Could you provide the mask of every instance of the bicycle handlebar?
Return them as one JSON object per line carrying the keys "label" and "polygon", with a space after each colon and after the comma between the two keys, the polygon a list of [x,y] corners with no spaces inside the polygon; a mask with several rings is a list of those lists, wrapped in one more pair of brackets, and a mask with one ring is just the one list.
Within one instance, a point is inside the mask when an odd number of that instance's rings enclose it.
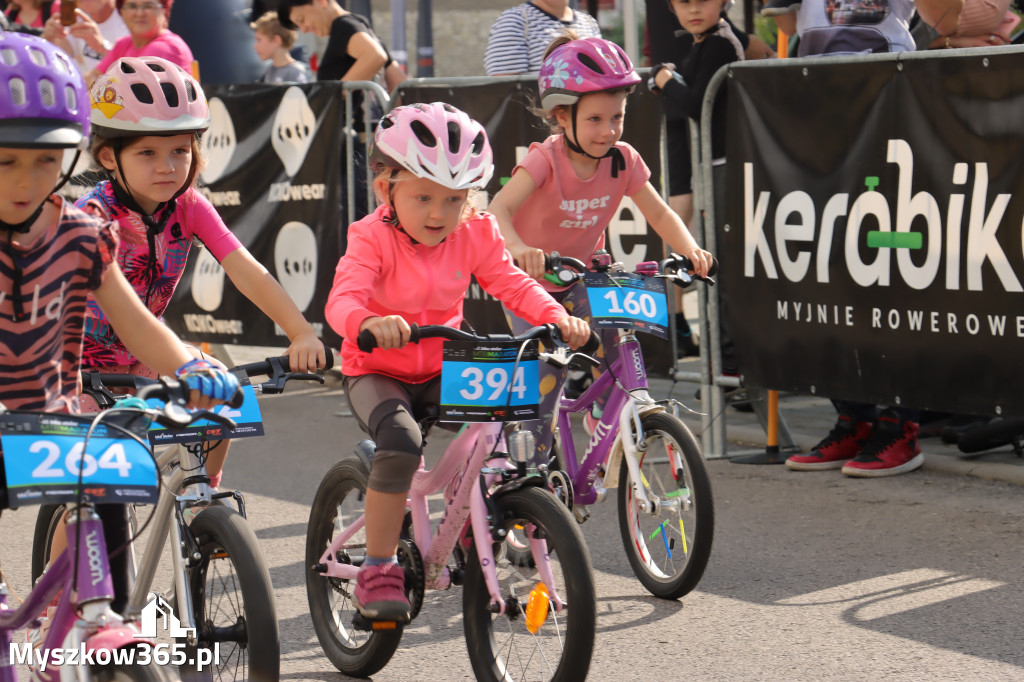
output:
{"label": "bicycle handlebar", "polygon": [[[535,339],[547,340],[558,346],[564,346],[558,327],[551,324],[534,327],[517,336],[495,334],[482,336],[443,325],[424,325],[410,324],[411,331],[409,343],[417,343],[421,340],[432,338],[441,338],[449,340],[457,340],[473,342],[508,341],[522,342]],[[376,339],[368,329],[360,332],[357,338],[357,347],[363,352],[371,352],[378,347]]]}
{"label": "bicycle handlebar", "polygon": [[[673,252],[669,257],[664,259],[657,264],[659,276],[671,279],[680,286],[685,286],[691,283],[693,279],[699,279],[711,286],[715,286],[715,282],[711,277],[717,273],[720,265],[714,256],[707,277],[701,277],[687,273],[693,268],[689,259]],[[557,283],[565,286],[581,280],[589,268],[580,260],[572,257],[562,256],[556,252],[544,255],[545,270],[556,279]]]}

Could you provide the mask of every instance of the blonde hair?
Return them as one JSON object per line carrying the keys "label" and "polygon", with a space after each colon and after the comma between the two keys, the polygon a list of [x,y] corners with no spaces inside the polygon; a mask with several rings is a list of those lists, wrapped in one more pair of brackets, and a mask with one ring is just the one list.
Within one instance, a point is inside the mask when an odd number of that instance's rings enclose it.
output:
{"label": "blonde hair", "polygon": [[[374,193],[378,204],[387,204],[394,211],[391,196],[382,196],[378,190],[378,182],[383,181],[392,186],[403,181],[416,177],[412,172],[402,167],[392,166],[377,162],[372,183]],[[461,222],[465,222],[478,216],[487,204],[485,191],[474,188],[468,190]]]}
{"label": "blonde hair", "polygon": [[278,36],[281,40],[282,46],[285,50],[289,50],[294,46],[296,39],[296,31],[286,28],[280,23],[277,12],[269,11],[250,24],[252,29],[269,37]]}

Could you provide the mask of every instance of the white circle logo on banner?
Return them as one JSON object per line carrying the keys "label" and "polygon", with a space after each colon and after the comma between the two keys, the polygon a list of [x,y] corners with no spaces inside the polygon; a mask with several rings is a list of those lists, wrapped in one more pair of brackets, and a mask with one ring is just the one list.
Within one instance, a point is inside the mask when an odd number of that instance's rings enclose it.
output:
{"label": "white circle logo on banner", "polygon": [[274,258],[277,279],[301,311],[305,311],[312,300],[316,287],[317,265],[317,244],[315,235],[312,229],[302,222],[293,221],[286,223],[280,230],[275,241]]}
{"label": "white circle logo on banner", "polygon": [[209,313],[219,309],[223,299],[225,273],[222,267],[207,248],[201,248],[192,273],[191,290],[193,299],[198,306]]}
{"label": "white circle logo on banner", "polygon": [[233,122],[225,104],[221,99],[216,97],[209,100],[210,127],[203,137],[203,144],[207,157],[207,164],[200,177],[204,183],[209,184],[217,181],[223,176],[229,165],[237,145],[237,141]]}
{"label": "white circle logo on banner", "polygon": [[291,86],[284,93],[274,121],[271,137],[272,146],[282,162],[289,177],[293,177],[300,169],[311,144],[316,128],[316,119],[302,89],[296,86]]}

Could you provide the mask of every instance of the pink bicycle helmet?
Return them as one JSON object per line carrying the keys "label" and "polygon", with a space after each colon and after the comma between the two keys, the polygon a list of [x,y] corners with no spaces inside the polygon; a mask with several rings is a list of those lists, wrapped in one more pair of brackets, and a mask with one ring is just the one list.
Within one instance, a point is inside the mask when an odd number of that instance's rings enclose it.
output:
{"label": "pink bicycle helmet", "polygon": [[418,177],[432,180],[451,189],[484,188],[493,174],[493,155],[483,126],[463,112],[446,103],[436,102],[429,104],[420,103],[397,107],[382,118],[376,131],[374,142],[376,161],[387,166],[404,168]]}
{"label": "pink bicycle helmet", "polygon": [[616,44],[600,38],[584,38],[570,41],[554,49],[544,61],[541,67],[538,80],[541,99],[541,108],[548,111],[559,105],[571,105],[577,103],[582,95],[634,86],[641,81],[627,54]]}
{"label": "pink bicycle helmet", "polygon": [[209,110],[205,96],[198,82],[180,66],[158,57],[121,58],[112,64],[106,72],[97,79],[90,91],[92,102],[91,120],[94,131],[108,138],[198,133],[206,130],[210,124]]}

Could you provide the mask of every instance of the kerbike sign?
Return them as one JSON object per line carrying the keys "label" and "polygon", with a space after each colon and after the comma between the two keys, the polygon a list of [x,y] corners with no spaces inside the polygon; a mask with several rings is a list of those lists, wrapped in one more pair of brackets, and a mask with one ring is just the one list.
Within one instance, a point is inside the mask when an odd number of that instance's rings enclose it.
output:
{"label": "kerbike sign", "polygon": [[871,59],[857,65],[799,60],[775,69],[734,69],[729,85],[730,110],[725,202],[716,209],[725,303],[743,374],[755,385],[891,405],[993,414],[1024,414],[1024,365],[1018,361],[1024,344],[1024,123],[1008,106],[1024,94],[1024,71],[1011,60],[948,58],[899,62],[895,56]]}

